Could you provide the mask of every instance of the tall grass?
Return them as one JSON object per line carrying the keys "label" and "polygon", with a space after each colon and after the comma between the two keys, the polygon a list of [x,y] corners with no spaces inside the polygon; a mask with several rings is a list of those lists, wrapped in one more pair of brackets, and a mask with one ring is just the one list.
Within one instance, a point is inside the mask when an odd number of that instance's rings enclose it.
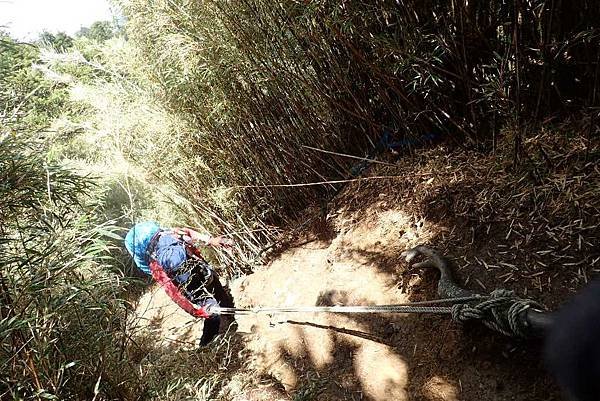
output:
{"label": "tall grass", "polygon": [[[283,224],[300,217],[303,207],[336,191],[333,185],[288,188],[271,186],[350,177],[353,161],[309,148],[364,156],[379,147],[385,130],[398,140],[432,134],[461,146],[493,149],[504,128],[511,127],[514,134],[515,161],[524,153],[520,143],[529,130],[548,121],[577,117],[581,135],[597,135],[600,9],[591,1],[560,2],[555,0],[470,2],[462,1],[302,1],[272,2],[264,0],[122,0],[130,42],[88,43],[71,61],[59,60],[57,80],[47,81],[40,75],[44,67],[37,49],[0,36],[0,353],[0,397],[106,399],[214,397],[226,376],[206,366],[217,354],[186,355],[186,360],[153,349],[151,337],[139,345],[127,335],[125,324],[129,308],[126,282],[114,258],[116,236],[101,220],[116,218],[123,224],[149,217],[172,223],[163,199],[174,205],[185,223],[236,238],[239,245],[233,254],[218,254],[233,275],[257,260],[265,246],[275,239]],[[93,172],[104,170],[104,181],[81,177],[61,165],[65,162],[86,162]],[[66,111],[71,106],[67,128],[48,133],[48,126]]]}
{"label": "tall grass", "polygon": [[17,43],[4,35],[0,39],[0,81],[0,214],[0,373],[0,399],[33,399],[92,398],[99,394],[116,398],[120,382],[127,379],[126,369],[107,372],[106,365],[125,365],[119,358],[119,332],[126,308],[121,296],[124,290],[122,275],[109,264],[110,245],[106,236],[115,237],[107,225],[98,225],[83,207],[95,189],[92,181],[47,160],[47,127],[54,118],[62,113],[66,103],[66,90],[43,77],[32,65],[40,60],[38,49],[33,46]]}
{"label": "tall grass", "polygon": [[398,139],[433,134],[462,146],[493,149],[504,127],[513,128],[516,161],[522,156],[522,135],[550,118],[564,119],[580,112],[584,132],[592,133],[596,128],[600,9],[591,1],[560,2],[551,0],[471,2],[461,1],[291,1],[285,2],[255,1],[122,0],[130,40],[140,49],[143,74],[152,80],[156,97],[190,127],[174,150],[187,168],[158,173],[176,184],[180,193],[192,202],[192,206],[213,230],[243,232],[244,252],[253,253],[274,236],[272,227],[296,217],[305,205],[327,195],[331,187],[273,189],[267,185],[316,181],[349,176],[349,161],[307,149],[306,146],[359,155],[373,151],[385,129]]}
{"label": "tall grass", "polygon": [[[84,54],[58,54],[19,44],[6,37],[5,43],[11,52],[0,53],[0,64],[9,72],[0,75],[5,84],[0,89],[0,150],[0,354],[0,399],[88,399],[92,400],[187,399],[216,399],[229,376],[227,372],[236,344],[229,338],[203,351],[167,349],[149,332],[132,327],[132,314],[142,285],[130,278],[133,263],[122,247],[122,228],[114,226],[115,222],[127,226],[137,219],[155,218],[166,224],[175,222],[167,203],[160,197],[171,198],[166,183],[151,185],[152,173],[143,169],[153,163],[152,151],[170,146],[174,141],[158,134],[175,126],[150,99],[145,98],[137,83],[122,73],[129,60],[122,55],[124,42],[117,41],[97,47],[92,43],[76,43]],[[38,107],[58,90],[63,100],[46,109]],[[48,92],[33,93],[27,102],[22,98],[32,90],[20,90],[27,86],[49,88]],[[158,155],[164,163],[174,160]]]}

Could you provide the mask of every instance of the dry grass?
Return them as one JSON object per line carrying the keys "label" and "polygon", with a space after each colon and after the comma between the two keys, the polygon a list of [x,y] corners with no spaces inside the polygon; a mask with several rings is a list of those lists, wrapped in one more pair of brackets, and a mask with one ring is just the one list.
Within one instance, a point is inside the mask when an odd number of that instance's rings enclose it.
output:
{"label": "dry grass", "polygon": [[[455,256],[463,279],[474,288],[487,292],[501,285],[517,288],[525,294],[531,293],[552,305],[587,282],[600,268],[600,254],[596,246],[600,236],[600,169],[599,162],[600,142],[573,135],[565,128],[557,131],[541,133],[524,142],[522,163],[514,167],[510,141],[501,142],[496,153],[487,154],[443,147],[419,152],[413,157],[400,160],[395,168],[377,166],[369,174],[396,174],[398,179],[385,182],[352,183],[334,203],[351,205],[349,210],[360,210],[374,204],[384,209],[399,205],[413,213],[415,221],[427,220],[443,228],[431,244]],[[365,192],[373,194],[365,198]]]}

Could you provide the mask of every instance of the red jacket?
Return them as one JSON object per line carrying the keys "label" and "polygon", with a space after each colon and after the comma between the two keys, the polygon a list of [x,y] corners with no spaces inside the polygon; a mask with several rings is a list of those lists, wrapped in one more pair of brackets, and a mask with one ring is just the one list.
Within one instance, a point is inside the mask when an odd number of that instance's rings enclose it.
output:
{"label": "red jacket", "polygon": [[[157,283],[162,287],[172,300],[176,303],[183,309],[194,317],[209,318],[210,315],[203,306],[196,306],[185,297],[176,284],[175,284],[156,260],[150,259],[150,268],[152,276]],[[186,246],[190,251],[199,256],[201,256],[197,247],[186,242]],[[189,230],[184,228],[175,228],[173,232],[188,235]],[[209,236],[205,242],[208,244]]]}

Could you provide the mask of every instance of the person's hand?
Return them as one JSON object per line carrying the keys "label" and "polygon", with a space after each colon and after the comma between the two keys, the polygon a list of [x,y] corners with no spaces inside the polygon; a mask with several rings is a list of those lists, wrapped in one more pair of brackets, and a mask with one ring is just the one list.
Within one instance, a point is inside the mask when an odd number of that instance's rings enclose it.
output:
{"label": "person's hand", "polygon": [[206,243],[209,240],[210,236],[206,234],[202,234],[196,231],[191,229],[187,229],[187,235],[184,235],[184,240],[190,239],[189,240],[190,243],[202,242]]}
{"label": "person's hand", "polygon": [[210,238],[208,242],[208,244],[216,248],[230,248],[234,245],[234,241],[231,239],[220,236],[218,237]]}
{"label": "person's hand", "polygon": [[219,305],[215,298],[209,298],[204,300],[202,305],[198,307],[195,311],[195,316],[203,318],[213,318],[219,315],[218,311]]}

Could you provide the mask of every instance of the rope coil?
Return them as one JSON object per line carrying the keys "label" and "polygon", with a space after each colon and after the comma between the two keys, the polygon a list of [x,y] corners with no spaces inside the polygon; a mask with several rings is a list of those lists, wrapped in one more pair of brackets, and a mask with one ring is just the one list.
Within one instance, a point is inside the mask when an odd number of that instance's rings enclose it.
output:
{"label": "rope coil", "polygon": [[472,320],[479,320],[489,328],[500,333],[510,337],[521,337],[523,338],[528,336],[528,328],[520,317],[528,308],[545,309],[542,305],[530,299],[523,299],[516,296],[513,291],[502,289],[497,289],[491,293],[486,300],[475,305],[471,305],[466,303],[453,305],[451,314],[454,321],[463,323]]}

